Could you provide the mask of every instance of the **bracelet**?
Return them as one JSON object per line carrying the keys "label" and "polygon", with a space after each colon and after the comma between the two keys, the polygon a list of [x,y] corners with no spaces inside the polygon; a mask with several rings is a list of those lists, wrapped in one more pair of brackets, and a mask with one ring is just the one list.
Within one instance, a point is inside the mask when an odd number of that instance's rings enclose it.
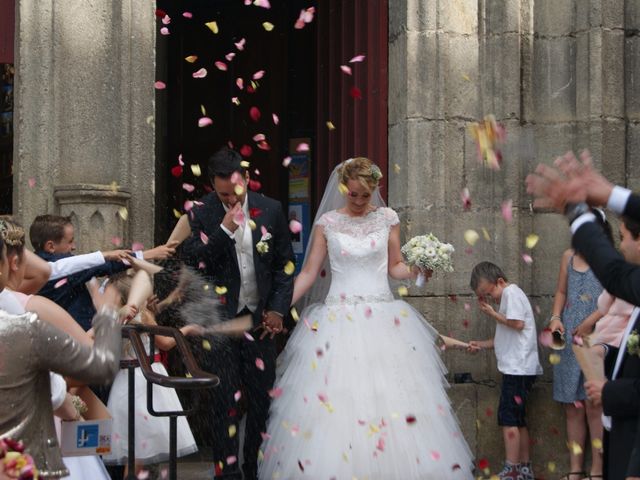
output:
{"label": "bracelet", "polygon": [[71,395],[71,402],[77,412],[79,417],[80,417],[87,412],[88,408],[86,404],[79,396],[75,395]]}
{"label": "bracelet", "polygon": [[554,314],[552,314],[550,318],[550,320],[556,319],[560,321],[562,321],[562,320],[561,316]]}

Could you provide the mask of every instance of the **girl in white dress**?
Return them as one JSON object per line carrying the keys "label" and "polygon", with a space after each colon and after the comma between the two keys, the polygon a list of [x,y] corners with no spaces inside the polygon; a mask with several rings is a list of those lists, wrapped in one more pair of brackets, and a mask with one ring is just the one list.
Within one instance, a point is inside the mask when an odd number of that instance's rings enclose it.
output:
{"label": "girl in white dress", "polygon": [[[135,371],[135,447],[136,463],[139,469],[142,464],[151,464],[167,461],[169,453],[169,418],[152,416],[147,409],[147,382],[139,366]],[[111,453],[103,458],[106,465],[116,464],[120,465],[127,464],[128,454],[128,369],[121,369],[116,376],[111,389],[107,406],[113,418]],[[152,314],[146,308],[125,303],[130,293],[132,281],[128,275],[121,274],[109,280],[120,290],[122,298],[121,318],[134,318],[128,323],[139,322],[150,325],[156,324]],[[156,411],[181,411],[182,407],[175,390],[153,384],[153,406]],[[197,451],[197,446],[185,416],[179,416],[177,420],[177,457],[184,456]],[[155,336],[155,344],[164,350],[169,350],[175,346],[175,341],[171,338]],[[154,353],[157,359],[150,365],[154,372],[167,376],[167,372],[159,358],[158,349]],[[122,359],[134,359],[135,355],[128,340],[123,344]],[[198,333],[198,327],[190,325],[181,329],[182,333],[186,335]],[[149,351],[149,338],[145,335],[143,339],[148,354]],[[140,270],[136,275],[148,279],[146,272]]]}
{"label": "girl in white dress", "polygon": [[[415,278],[417,273],[404,265],[401,253],[398,215],[384,206],[377,189],[381,171],[365,157],[346,161],[334,170],[321,204],[304,267],[295,282],[293,303],[311,289],[321,289],[321,283],[331,283],[323,302],[306,307],[279,360],[278,373],[265,440],[261,450],[260,479],[306,479],[472,479],[472,456],[462,434],[446,393],[445,369],[435,344],[438,334],[417,311],[404,301],[395,300],[389,286],[388,276],[397,279]],[[322,269],[328,254],[330,268]]]}

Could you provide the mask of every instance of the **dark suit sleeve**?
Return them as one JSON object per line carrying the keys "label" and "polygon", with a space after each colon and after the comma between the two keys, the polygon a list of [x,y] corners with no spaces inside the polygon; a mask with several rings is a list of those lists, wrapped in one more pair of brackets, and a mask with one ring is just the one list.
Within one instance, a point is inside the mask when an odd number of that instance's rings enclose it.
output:
{"label": "dark suit sleeve", "polygon": [[192,235],[184,241],[182,250],[187,264],[197,268],[200,261],[210,262],[210,264],[216,264],[219,256],[228,252],[227,247],[234,242],[219,225],[213,226],[212,233],[208,234],[207,244],[202,241],[202,233],[207,234],[207,230],[203,218],[207,212],[211,212],[211,207],[208,205],[194,211],[194,215],[189,218]]}
{"label": "dark suit sleeve", "polygon": [[626,475],[629,477],[640,477],[640,408],[637,413],[638,417],[638,426],[636,432],[635,440],[628,467]]}
{"label": "dark suit sleeve", "polygon": [[624,210],[624,214],[637,221],[640,221],[640,195],[632,193],[628,199]]}
{"label": "dark suit sleeve", "polygon": [[[640,266],[634,265],[625,261],[621,254],[617,251],[607,238],[602,228],[594,222],[588,222],[579,227],[573,237],[572,242],[575,249],[580,251],[604,288],[613,295],[635,305],[640,305]],[[631,202],[627,202],[628,209]]]}
{"label": "dark suit sleeve", "polygon": [[629,416],[635,416],[640,410],[640,378],[620,378],[615,380],[606,382],[603,388],[602,395],[602,399],[603,411],[605,415],[626,417]]}
{"label": "dark suit sleeve", "polygon": [[272,266],[272,273],[273,277],[271,289],[266,302],[266,310],[275,311],[283,315],[287,314],[290,308],[293,291],[293,275],[285,273],[285,265],[289,262],[295,262],[288,225],[280,204],[278,203],[278,207],[274,213],[276,218],[274,220],[274,253],[275,257]]}

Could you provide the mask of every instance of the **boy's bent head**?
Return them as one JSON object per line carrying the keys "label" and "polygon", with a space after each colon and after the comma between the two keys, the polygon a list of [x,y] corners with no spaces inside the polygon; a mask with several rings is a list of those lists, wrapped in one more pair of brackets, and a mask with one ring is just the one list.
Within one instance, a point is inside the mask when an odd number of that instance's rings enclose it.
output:
{"label": "boy's bent head", "polygon": [[490,262],[485,261],[478,264],[474,267],[471,274],[470,285],[471,289],[482,299],[489,297],[496,301],[500,300],[504,289],[508,284],[508,279],[500,267]]}
{"label": "boy's bent head", "polygon": [[74,229],[70,217],[46,214],[36,217],[30,228],[29,233],[31,243],[36,252],[43,251],[49,253],[69,253],[75,250]]}

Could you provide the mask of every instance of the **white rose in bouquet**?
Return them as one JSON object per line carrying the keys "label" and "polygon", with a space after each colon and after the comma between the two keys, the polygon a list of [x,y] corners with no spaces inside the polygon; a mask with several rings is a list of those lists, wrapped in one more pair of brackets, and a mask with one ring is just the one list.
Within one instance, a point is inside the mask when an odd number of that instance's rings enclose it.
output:
{"label": "white rose in bouquet", "polygon": [[[428,235],[420,235],[412,238],[400,249],[406,260],[406,263],[410,266],[417,266],[422,271],[430,270],[434,272],[440,271],[445,272],[454,272],[451,254],[456,250],[451,244],[442,242],[430,232]],[[420,286],[424,285],[425,279],[425,275],[421,272],[416,280],[416,285]]]}

